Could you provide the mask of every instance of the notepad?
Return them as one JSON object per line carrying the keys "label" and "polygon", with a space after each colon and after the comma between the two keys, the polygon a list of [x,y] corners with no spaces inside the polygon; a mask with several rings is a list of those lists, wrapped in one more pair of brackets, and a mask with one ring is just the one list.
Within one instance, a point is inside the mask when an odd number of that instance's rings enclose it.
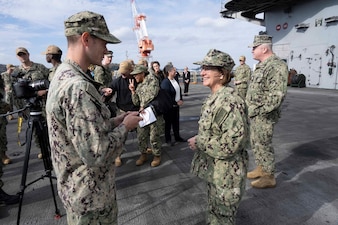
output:
{"label": "notepad", "polygon": [[143,112],[138,115],[144,119],[140,121],[139,120],[139,125],[140,127],[144,127],[155,122],[157,120],[154,112],[152,108],[152,106],[151,108],[150,106],[146,108],[142,111]]}

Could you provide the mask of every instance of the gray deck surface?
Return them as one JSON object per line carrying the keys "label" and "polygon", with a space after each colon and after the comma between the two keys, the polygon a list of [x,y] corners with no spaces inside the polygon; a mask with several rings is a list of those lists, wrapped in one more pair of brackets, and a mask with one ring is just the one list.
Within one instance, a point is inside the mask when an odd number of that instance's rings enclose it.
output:
{"label": "gray deck surface", "polygon": [[[275,128],[273,143],[276,151],[277,187],[273,189],[259,190],[251,188],[250,181],[247,181],[247,191],[238,210],[237,225],[318,225],[327,224],[338,225],[338,91],[309,88],[298,89],[290,87],[283,108],[282,118]],[[206,194],[205,183],[189,173],[190,165],[193,153],[188,147],[186,143],[179,143],[172,147],[163,147],[162,164],[156,168],[150,168],[151,159],[144,165],[139,167],[135,166],[135,162],[139,155],[135,133],[130,133],[126,146],[127,151],[123,156],[123,166],[117,169],[116,178],[120,225],[205,225]],[[21,224],[35,224],[62,225],[67,224],[65,212],[58,197],[57,201],[62,217],[58,220],[53,219],[55,210],[50,187],[48,179],[43,179],[27,187],[25,192],[21,216]],[[25,146],[21,147],[17,146],[17,119],[9,122],[7,129],[8,133],[8,155],[13,159],[13,163],[4,167],[4,190],[12,195],[19,191],[25,150]],[[209,88],[204,87],[200,84],[191,84],[190,95],[185,98],[184,106],[181,107],[181,137],[188,138],[196,134],[200,110],[203,99],[209,94]],[[38,151],[33,143],[29,165],[27,183],[45,174],[42,161],[36,158]],[[16,224],[18,205],[0,207],[0,224],[7,225]],[[24,142],[25,132],[25,126],[20,135],[21,142]],[[250,169],[254,167],[251,150],[250,155]]]}

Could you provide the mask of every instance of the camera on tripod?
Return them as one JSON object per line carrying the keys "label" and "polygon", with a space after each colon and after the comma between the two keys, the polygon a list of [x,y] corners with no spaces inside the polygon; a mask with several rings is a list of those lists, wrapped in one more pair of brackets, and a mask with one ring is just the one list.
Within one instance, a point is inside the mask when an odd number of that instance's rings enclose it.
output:
{"label": "camera on tripod", "polygon": [[28,99],[33,97],[37,97],[37,91],[41,90],[45,90],[49,88],[49,81],[46,79],[37,80],[33,81],[28,79],[23,78],[19,78],[17,82],[13,84],[13,87],[17,98],[22,99]]}

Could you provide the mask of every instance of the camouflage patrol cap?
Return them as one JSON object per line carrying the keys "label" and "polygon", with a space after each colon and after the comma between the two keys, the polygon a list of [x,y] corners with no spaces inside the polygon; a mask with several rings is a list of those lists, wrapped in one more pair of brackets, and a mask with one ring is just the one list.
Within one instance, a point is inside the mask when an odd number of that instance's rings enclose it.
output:
{"label": "camouflage patrol cap", "polygon": [[60,48],[54,45],[51,45],[47,47],[46,51],[41,54],[45,54],[43,55],[51,54],[62,55],[62,52]]}
{"label": "camouflage patrol cap", "polygon": [[253,44],[249,46],[249,48],[256,47],[263,44],[272,44],[272,36],[266,35],[257,35],[254,37],[254,41]]}
{"label": "camouflage patrol cap", "polygon": [[16,50],[16,55],[19,55],[17,54],[22,53],[29,54],[28,50],[26,48],[22,47],[18,47]]}
{"label": "camouflage patrol cap", "polygon": [[11,68],[15,68],[14,65],[10,64],[7,64],[6,67],[7,70]]}
{"label": "camouflage patrol cap", "polygon": [[87,11],[82,11],[69,17],[64,23],[65,27],[65,36],[81,35],[82,33],[87,32],[94,36],[106,41],[108,43],[116,44],[122,42],[110,33],[105,21],[104,17],[101,15],[93,12]]}
{"label": "camouflage patrol cap", "polygon": [[129,74],[134,75],[136,75],[141,73],[145,73],[146,76],[149,72],[148,73],[148,68],[145,66],[138,64],[136,64],[133,71]]}
{"label": "camouflage patrol cap", "polygon": [[202,61],[197,62],[193,63],[199,65],[204,66],[212,66],[223,67],[223,68],[228,70],[231,71],[235,64],[234,61],[229,54],[225,53],[215,49],[211,49],[207,54]]}
{"label": "camouflage patrol cap", "polygon": [[113,51],[109,50],[103,55],[106,55],[108,57],[113,57]]}

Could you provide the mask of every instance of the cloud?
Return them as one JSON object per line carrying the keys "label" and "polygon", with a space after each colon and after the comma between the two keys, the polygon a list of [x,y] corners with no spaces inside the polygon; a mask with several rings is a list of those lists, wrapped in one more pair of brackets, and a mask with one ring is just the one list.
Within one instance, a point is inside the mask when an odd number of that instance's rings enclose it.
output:
{"label": "cloud", "polygon": [[203,17],[199,19],[195,22],[196,26],[203,27],[214,28],[218,29],[220,28],[224,28],[229,24],[225,19],[221,18],[215,18]]}
{"label": "cloud", "polygon": [[[83,10],[90,10],[104,15],[110,32],[122,40],[121,44],[106,46],[114,52],[114,62],[119,63],[127,57],[138,61],[138,51],[135,34],[132,29],[134,25],[131,8],[130,0],[50,0],[46,1],[40,0],[0,0],[0,52],[0,63],[7,64],[7,63],[18,64],[15,54],[15,49],[19,46],[27,47],[31,54],[31,59],[36,62],[42,63],[49,67],[41,53],[48,45],[53,44],[57,45],[66,53],[67,44],[64,35],[64,21],[71,15]],[[160,61],[163,65],[170,60],[179,68],[186,66],[193,67],[192,62],[202,59],[210,48],[216,48],[226,51],[235,58],[243,54],[247,55],[251,54],[247,46],[252,40],[253,35],[263,28],[237,20],[228,20],[220,17],[219,12],[221,8],[219,0],[188,0],[184,1],[178,0],[165,0],[161,1],[145,0],[136,0],[138,11],[146,14],[147,18],[146,23],[149,36],[156,48],[152,53],[152,59]],[[247,57],[249,64],[251,57]]]}

